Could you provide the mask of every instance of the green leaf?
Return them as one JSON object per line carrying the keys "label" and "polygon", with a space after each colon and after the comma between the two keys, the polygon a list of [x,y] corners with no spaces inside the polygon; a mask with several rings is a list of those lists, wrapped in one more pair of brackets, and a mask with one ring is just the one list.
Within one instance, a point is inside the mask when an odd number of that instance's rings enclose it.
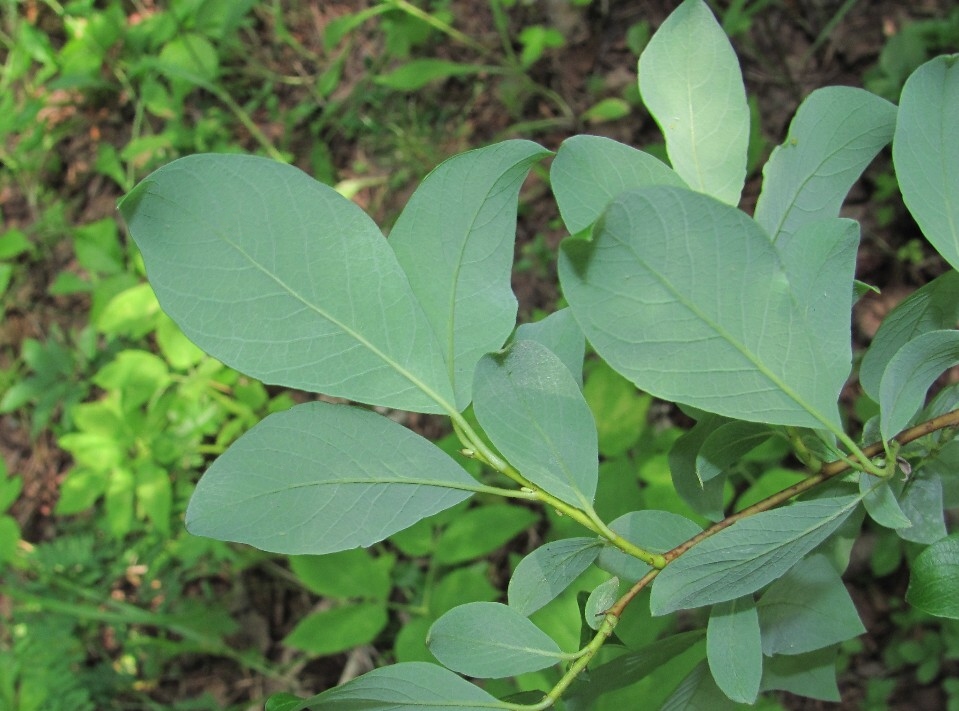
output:
{"label": "green leaf", "polygon": [[774,656],[766,661],[762,685],[762,691],[783,690],[798,695],[833,702],[839,702],[841,698],[836,681],[836,648],[828,648],[802,655],[788,656]]}
{"label": "green leaf", "polygon": [[560,213],[568,231],[574,235],[591,226],[601,215],[612,200],[627,189],[659,185],[685,186],[681,178],[660,160],[642,151],[604,137],[580,135],[566,139],[559,148],[550,168],[550,180]]}
{"label": "green leaf", "polygon": [[584,111],[581,116],[581,120],[593,124],[616,120],[623,118],[629,115],[631,110],[630,104],[622,98],[614,97],[609,97],[601,100]]}
{"label": "green leaf", "polygon": [[75,468],[67,474],[60,487],[60,495],[54,510],[57,515],[66,516],[78,513],[89,509],[99,498],[105,494],[109,483],[109,475],[103,471],[80,468]]}
{"label": "green leaf", "polygon": [[110,298],[95,319],[95,324],[99,332],[109,335],[122,335],[137,339],[142,338],[153,329],[157,317],[160,312],[160,306],[150,284],[143,283],[127,288]]}
{"label": "green leaf", "polygon": [[192,534],[245,543],[268,551],[291,554],[321,554],[370,545],[426,517],[465,500],[478,484],[449,457],[426,440],[386,418],[358,408],[313,401],[267,417],[239,439],[219,457],[201,479],[187,509],[186,526]]}
{"label": "green leaf", "polygon": [[623,688],[651,675],[658,669],[687,651],[702,640],[704,635],[704,630],[694,630],[670,636],[618,657],[608,662],[591,669],[587,681],[584,685],[577,687],[571,695],[578,703],[577,708],[589,709],[601,693]]}
{"label": "green leaf", "polygon": [[118,391],[121,395],[123,410],[127,412],[146,403],[160,394],[172,380],[168,369],[163,360],[149,352],[140,350],[126,350],[120,352],[115,359],[104,366],[92,379],[96,385],[106,390]]}
{"label": "green leaf", "polygon": [[620,456],[636,444],[646,427],[647,415],[652,399],[648,394],[637,392],[636,387],[602,361],[598,361],[590,370],[583,390],[583,394],[596,420],[599,450],[602,455],[609,458]]}
{"label": "green leaf", "polygon": [[16,520],[10,516],[4,515],[0,515],[0,572],[3,568],[3,564],[14,559],[17,552],[17,545],[20,539],[21,533]]}
{"label": "green leaf", "polygon": [[467,567],[461,567],[444,574],[436,584],[431,593],[428,603],[430,615],[437,617],[460,605],[472,602],[496,600],[500,594],[498,590],[491,585],[490,580],[491,576],[488,563],[477,563]]}
{"label": "green leaf", "polygon": [[776,249],[758,225],[740,211],[699,193],[670,187],[650,187],[626,192],[612,202],[595,229],[592,242],[571,237],[563,242],[559,262],[559,273],[564,293],[587,338],[606,361],[640,388],[653,395],[737,419],[838,430],[842,427],[836,401],[850,369],[849,360],[837,358],[833,346],[825,346],[802,298],[811,286],[805,279],[793,284]]}
{"label": "green leaf", "polygon": [[173,489],[169,472],[152,461],[138,463],[135,474],[135,490],[137,514],[139,518],[149,521],[151,525],[158,533],[169,536],[170,530],[171,513],[173,504]]}
{"label": "green leaf", "polygon": [[902,489],[902,482],[877,481],[875,476],[862,472],[859,477],[860,492],[863,496],[863,503],[871,518],[877,523],[887,528],[896,529],[908,528],[912,525],[910,520],[903,512],[897,500],[897,492],[893,490],[893,485],[900,493]]}
{"label": "green leaf", "polygon": [[921,334],[901,347],[889,362],[884,372],[880,386],[880,428],[884,439],[888,440],[905,428],[923,405],[928,389],[945,370],[959,363],[959,331],[949,330],[937,330]]}
{"label": "green leaf", "polygon": [[860,500],[860,496],[839,496],[825,499],[799,502],[784,508],[763,512],[739,521],[703,541],[669,564],[654,581],[651,597],[651,612],[657,616],[676,611],[731,600],[751,593],[780,577],[814,548],[831,535],[855,509]]}
{"label": "green leaf", "polygon": [[954,268],[959,268],[959,142],[959,126],[954,118],[959,112],[959,64],[953,56],[939,56],[923,65],[911,75],[903,87],[893,146],[893,162],[904,202],[928,240]]}
{"label": "green leaf", "polygon": [[434,81],[456,77],[472,76],[486,72],[495,71],[496,68],[482,65],[461,63],[435,58],[424,58],[410,61],[392,71],[374,78],[377,84],[399,91],[415,91]]}
{"label": "green leaf", "polygon": [[534,524],[539,518],[531,509],[503,504],[482,506],[472,509],[455,519],[443,532],[437,543],[434,554],[435,562],[445,565],[450,565],[478,558],[500,547],[514,537]]}
{"label": "green leaf", "polygon": [[725,477],[717,477],[704,482],[699,478],[696,468],[699,451],[710,435],[729,421],[725,418],[709,413],[704,414],[693,427],[676,440],[668,455],[669,467],[674,488],[683,500],[697,513],[712,521],[720,521],[724,515],[724,495]]}
{"label": "green leaf", "polygon": [[602,544],[597,539],[582,537],[549,542],[533,551],[521,560],[514,571],[508,586],[508,605],[527,617],[548,603],[561,593],[582,573],[590,566],[599,554]]}
{"label": "green leaf", "polygon": [[663,132],[670,160],[674,169],[692,189],[708,194],[728,204],[737,205],[745,181],[750,115],[738,60],[726,34],[703,0],[685,0],[658,29],[641,55],[639,63],[639,87],[644,102]]}
{"label": "green leaf", "polygon": [[830,646],[866,632],[855,606],[838,573],[824,555],[814,555],[801,561],[767,589],[758,602],[759,624],[762,630],[762,648],[765,655],[800,655]]}
{"label": "green leaf", "polygon": [[320,556],[311,555],[290,557],[291,570],[308,589],[317,594],[330,597],[384,600],[388,597],[392,587],[391,572],[396,558],[391,555],[375,556],[368,551],[360,549],[351,549]]}
{"label": "green leaf", "polygon": [[[908,527],[897,529],[898,536],[905,540],[928,545],[945,537],[948,533],[943,510],[945,505],[942,480],[939,468],[941,460],[927,460],[919,471],[914,471],[904,486],[903,492],[899,499],[899,504],[903,513],[912,524]],[[955,468],[951,468],[945,475],[954,477]],[[946,448],[942,448],[940,455],[944,453]]]}
{"label": "green leaf", "polygon": [[751,704],[755,702],[759,692],[763,666],[759,620],[754,601],[750,595],[718,604],[711,609],[707,628],[707,656],[709,668],[716,683],[726,696],[737,702]]}
{"label": "green leaf", "polygon": [[221,361],[264,382],[315,391],[394,408],[428,412],[450,411],[453,397],[442,350],[389,245],[371,219],[354,204],[291,166],[252,156],[200,155],[179,159],[151,174],[120,202],[120,210],[144,258],[148,275],[161,305],[192,341]]}
{"label": "green leaf", "polygon": [[521,613],[506,605],[493,602],[474,602],[454,608],[437,620],[430,629],[427,640],[428,648],[444,666],[469,676],[483,678],[498,678],[512,676],[549,667],[566,658],[556,643]]}
{"label": "green leaf", "polygon": [[448,670],[437,665],[421,662],[408,662],[380,668],[352,680],[346,684],[329,690],[303,702],[299,709],[311,709],[318,711],[419,711],[423,709],[448,709],[452,711],[485,711],[509,708],[494,697]]}
{"label": "green leaf", "polygon": [[882,376],[889,362],[902,346],[919,335],[930,331],[954,328],[959,320],[959,272],[950,270],[914,292],[898,305],[885,317],[862,360],[859,377],[864,391],[875,401],[879,401]]}
{"label": "green leaf", "polygon": [[[702,532],[701,528],[693,522],[677,514],[661,510],[647,509],[626,514],[608,524],[609,528],[627,540],[654,553],[664,553]],[[605,545],[596,564],[601,568],[629,582],[637,581],[651,569],[647,564],[610,545]]]}
{"label": "green leaf", "polygon": [[284,645],[318,656],[333,654],[372,642],[386,626],[388,619],[384,600],[342,605],[309,615],[300,621],[293,630],[283,641]]}
{"label": "green leaf", "polygon": [[559,357],[569,370],[578,384],[582,386],[584,356],[585,352],[585,339],[570,309],[565,307],[539,321],[520,325],[516,330],[515,340],[530,340],[539,342]]}
{"label": "green leaf", "polygon": [[595,422],[577,383],[561,360],[544,346],[534,341],[520,341],[512,344],[502,352],[484,356],[476,367],[474,411],[481,426],[501,453],[532,483],[569,504],[585,510],[591,508],[598,481],[598,454]]}
{"label": "green leaf", "polygon": [[722,425],[706,437],[696,456],[696,477],[702,482],[707,482],[723,473],[746,454],[767,440],[773,433],[769,427],[760,423],[734,421]]}
{"label": "green leaf", "polygon": [[803,101],[791,122],[786,140],[774,149],[763,170],[764,180],[754,217],[774,241],[788,241],[802,225],[825,218],[836,217],[848,191],[880,150],[891,141],[896,123],[896,106],[860,88],[836,86],[815,90]]}
{"label": "green leaf", "polygon": [[959,620],[959,533],[944,538],[925,549],[912,563],[910,581],[906,594],[906,600],[913,606],[935,616]]}
{"label": "green leaf", "polygon": [[710,673],[706,661],[697,665],[678,686],[660,708],[660,711],[698,711],[704,709],[711,711],[732,711],[735,707],[734,703],[719,689]]}
{"label": "green leaf", "polygon": [[585,620],[590,629],[597,630],[602,624],[605,616],[611,606],[615,603],[619,596],[620,580],[616,577],[612,577],[592,590],[587,599],[584,611]]}
{"label": "green leaf", "polygon": [[2,457],[0,457],[0,512],[6,511],[19,496],[23,487],[23,480],[21,476],[9,476],[7,469]]}
{"label": "green leaf", "polygon": [[469,405],[475,365],[483,354],[500,349],[515,327],[517,303],[510,284],[516,229],[516,213],[519,190],[532,164],[549,153],[531,141],[513,140],[454,156],[436,167],[413,194],[391,231],[389,242],[440,344],[448,369],[448,378],[454,385],[458,410]]}
{"label": "green leaf", "polygon": [[792,239],[780,241],[777,245],[790,284],[797,300],[807,317],[806,325],[817,333],[818,352],[822,361],[847,377],[852,362],[850,321],[854,295],[853,287],[859,241],[859,225],[855,220],[828,218],[800,225]]}
{"label": "green leaf", "polygon": [[105,514],[108,530],[119,540],[131,530],[134,520],[134,506],[135,480],[133,474],[129,469],[119,467],[111,471],[108,484],[105,493]]}

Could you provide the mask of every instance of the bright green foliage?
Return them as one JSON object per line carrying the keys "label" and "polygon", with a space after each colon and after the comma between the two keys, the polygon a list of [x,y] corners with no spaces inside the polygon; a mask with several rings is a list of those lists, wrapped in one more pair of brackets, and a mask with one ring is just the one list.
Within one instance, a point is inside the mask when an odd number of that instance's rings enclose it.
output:
{"label": "bright green foliage", "polygon": [[[419,603],[393,648],[398,662],[304,701],[275,696],[273,709],[546,709],[563,696],[571,708],[601,708],[653,686],[664,708],[732,708],[774,688],[835,701],[835,646],[864,631],[840,579],[866,512],[901,539],[933,545],[917,557],[909,599],[936,614],[955,617],[955,557],[943,514],[959,457],[952,441],[959,389],[948,389],[923,410],[934,377],[958,360],[954,278],[946,275],[895,311],[863,363],[863,385],[880,410],[865,427],[866,447],[847,431],[837,403],[853,367],[849,328],[860,225],[837,216],[847,191],[890,139],[907,202],[933,245],[952,261],[957,124],[945,120],[957,95],[954,57],[924,64],[907,84],[901,110],[861,89],[821,89],[804,102],[767,166],[755,219],[737,208],[746,173],[750,116],[734,51],[704,1],[685,0],[649,42],[640,58],[640,91],[664,135],[671,165],[610,139],[582,136],[565,140],[549,169],[552,186],[568,233],[559,253],[559,277],[569,308],[515,329],[516,301],[509,288],[517,198],[527,173],[548,152],[530,141],[508,141],[450,158],[424,179],[387,238],[359,206],[291,166],[257,157],[207,154],[177,160],[148,176],[120,204],[163,311],[203,350],[254,377],[376,407],[310,402],[270,415],[228,448],[201,478],[186,514],[190,532],[298,556],[290,563],[306,588],[330,598],[329,606],[301,621],[285,642],[315,656],[374,641],[387,624],[396,589]],[[103,494],[114,533],[121,535],[138,505],[147,521],[170,516],[170,498],[151,461],[133,472],[103,432],[146,410],[175,380],[167,365],[149,354],[130,351],[97,375],[108,396],[77,413],[82,432],[62,438],[90,480],[73,499],[78,508]],[[545,519],[547,542],[515,563],[505,606],[488,579],[492,566],[470,563]],[[166,50],[167,72],[200,86],[219,72],[196,29]],[[103,331],[135,334],[137,312],[159,319],[148,292],[125,284],[98,317]],[[418,35],[384,3],[332,24],[326,38],[332,47],[361,22],[378,15],[407,51]],[[447,415],[454,433],[439,448],[408,429],[387,408]],[[658,431],[645,421],[652,395],[678,404],[698,423],[688,432]],[[410,64],[380,81],[397,87],[476,70],[476,66]],[[712,606],[705,629],[674,636],[669,612]],[[165,350],[185,369],[206,362],[169,327]],[[532,31],[519,64],[534,61],[553,40]],[[902,429],[941,414],[953,428],[917,435]],[[729,519],[736,479],[756,479],[738,503],[752,507]],[[807,469],[800,475],[776,467],[790,451]],[[385,552],[387,546],[423,561],[427,571]],[[493,679],[485,690],[450,672]],[[430,15],[432,30],[455,33],[445,20]],[[586,340],[603,362],[586,364],[583,378]],[[356,551],[393,536],[373,554]],[[493,495],[525,505],[488,504]],[[422,584],[445,566],[435,587]],[[516,687],[494,680],[521,675]],[[625,649],[602,649],[610,638]]]}

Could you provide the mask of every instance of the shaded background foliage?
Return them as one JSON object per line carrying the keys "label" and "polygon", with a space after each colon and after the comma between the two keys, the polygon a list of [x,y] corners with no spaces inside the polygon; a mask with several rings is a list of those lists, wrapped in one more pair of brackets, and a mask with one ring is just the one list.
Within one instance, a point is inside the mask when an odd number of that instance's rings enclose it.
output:
{"label": "shaded background foliage", "polygon": [[[462,601],[497,599],[516,560],[562,524],[519,509],[496,506],[452,512],[432,530],[411,532],[371,554],[355,552],[333,562],[285,560],[188,537],[182,532],[182,512],[196,478],[211,458],[263,415],[304,397],[265,388],[192,351],[154,306],[138,257],[114,221],[116,199],[151,169],[192,152],[242,150],[283,158],[350,195],[386,227],[424,174],[450,154],[507,137],[532,137],[552,150],[573,133],[594,133],[644,147],[661,140],[635,89],[635,57],[673,5],[649,2],[483,2],[476,0],[406,3],[179,0],[170,2],[0,0],[0,164],[0,281],[4,315],[0,336],[0,450],[8,472],[0,481],[0,560],[12,559],[0,571],[0,690],[19,688],[21,709],[59,700],[65,708],[243,708],[273,689],[321,690],[393,654],[412,655],[430,620]],[[915,2],[712,2],[739,55],[757,118],[743,207],[750,208],[759,190],[755,168],[779,140],[801,99],[820,85],[862,85],[894,101],[905,77],[929,55],[959,49],[959,12],[947,1]],[[875,532],[857,552],[847,578],[869,634],[848,646],[841,688],[847,708],[938,708],[956,700],[957,629],[903,607],[902,551]],[[864,225],[857,277],[883,288],[856,307],[857,345],[865,345],[892,304],[946,270],[900,205],[887,152],[854,188],[845,210]],[[662,452],[689,422],[681,413],[624,390],[618,379],[601,371],[587,380],[586,394],[600,421],[600,446],[608,467],[629,467],[630,431],[642,431],[646,448]],[[554,251],[563,234],[542,172],[535,172],[522,193],[514,284],[524,322],[557,303]],[[308,630],[294,631],[309,612],[330,612],[323,625],[343,630],[337,649],[317,649]],[[403,423],[430,437],[443,435],[431,418],[415,415]],[[332,590],[324,565],[354,572],[345,587]],[[864,420],[854,383],[845,397],[851,415]],[[815,708],[818,702],[785,698],[788,708]],[[347,637],[377,615],[371,634]],[[421,555],[432,552],[442,568],[424,566]],[[649,477],[644,494],[665,497]],[[403,66],[426,58],[451,64]],[[500,532],[476,543],[476,530]]]}

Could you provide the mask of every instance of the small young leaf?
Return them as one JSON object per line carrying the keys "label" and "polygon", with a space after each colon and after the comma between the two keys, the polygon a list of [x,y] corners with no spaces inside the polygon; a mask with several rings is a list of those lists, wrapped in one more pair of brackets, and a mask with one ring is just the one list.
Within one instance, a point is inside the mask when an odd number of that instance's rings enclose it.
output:
{"label": "small young leaf", "polygon": [[605,137],[584,135],[567,138],[560,146],[550,168],[550,180],[560,213],[569,233],[574,235],[589,227],[598,219],[610,202],[624,190],[655,185],[686,186],[681,178],[660,160],[644,152]]}
{"label": "small young leaf", "polygon": [[913,293],[899,304],[885,317],[861,362],[859,377],[863,390],[875,401],[879,401],[881,379],[889,362],[902,346],[919,335],[934,330],[945,330],[954,328],[959,320],[959,271],[949,270]]}
{"label": "small young leaf", "polygon": [[[627,540],[654,553],[663,553],[677,546],[701,532],[701,528],[693,522],[677,514],[660,510],[649,509],[625,514],[609,524],[610,529]],[[610,545],[605,545],[600,553],[597,563],[599,567],[629,582],[637,581],[650,570],[650,566],[634,557]]]}
{"label": "small young leaf", "polygon": [[903,87],[893,146],[893,161],[904,202],[928,240],[953,267],[959,269],[959,179],[959,125],[953,118],[959,114],[959,66],[954,55],[937,57],[923,65],[910,76]]}
{"label": "small young leaf", "polygon": [[695,190],[703,192],[731,205],[737,205],[745,180],[750,121],[749,110],[738,60],[727,36],[703,0],[685,0],[658,29],[643,52],[639,62],[639,87],[644,102],[663,132],[670,160],[675,171]]}
{"label": "small young leaf", "polygon": [[519,612],[503,604],[490,602],[477,602],[460,606],[449,611],[431,626],[426,645],[442,664],[465,675],[482,678],[498,678],[516,675],[552,666],[566,658],[554,641]]}
{"label": "small young leaf", "polygon": [[754,217],[774,241],[788,241],[802,225],[822,219],[837,216],[846,193],[879,151],[891,141],[896,123],[896,106],[862,89],[835,86],[815,90],[802,102],[791,123],[786,141],[774,149],[763,171],[764,179]]}
{"label": "small young leaf", "polygon": [[286,711],[358,711],[419,711],[442,708],[452,711],[484,711],[509,708],[486,692],[439,665],[421,662],[409,662],[382,667],[304,701],[301,705]]}
{"label": "small young leaf", "polygon": [[929,546],[916,558],[912,565],[910,581],[906,594],[906,600],[915,607],[935,616],[959,620],[959,534],[953,534]]}
{"label": "small young leaf", "polygon": [[386,626],[388,619],[384,600],[343,605],[309,615],[300,621],[293,630],[284,640],[284,644],[316,656],[330,655],[371,642]]}
{"label": "small young leaf", "polygon": [[530,340],[538,342],[547,347],[567,366],[577,383],[582,386],[584,356],[585,356],[585,339],[569,307],[558,310],[539,321],[520,325],[516,330],[515,341]]}
{"label": "small young leaf", "polygon": [[563,242],[558,269],[565,296],[588,340],[611,366],[644,390],[660,397],[738,419],[837,430],[841,427],[836,401],[851,366],[846,358],[837,358],[833,345],[824,346],[803,300],[809,284],[793,285],[777,251],[763,231],[745,214],[708,196],[678,188],[658,186],[627,191],[614,200],[594,229],[593,240],[569,238]]}
{"label": "small young leaf", "polygon": [[596,425],[576,382],[563,362],[543,345],[533,341],[518,341],[501,353],[484,356],[476,367],[474,409],[479,422],[494,444],[529,481],[569,504],[584,509],[591,508],[598,480],[598,455]]}
{"label": "small young leaf", "polygon": [[799,502],[784,508],[763,512],[742,520],[706,539],[669,564],[654,581],[651,597],[651,612],[658,616],[678,610],[726,601],[752,593],[781,576],[836,530],[856,508],[860,500],[860,496],[837,496],[823,499]]}
{"label": "small young leaf", "polygon": [[532,164],[549,153],[531,141],[512,140],[452,157],[435,168],[413,194],[390,233],[389,242],[441,346],[456,395],[456,407],[461,410],[470,403],[473,374],[477,361],[486,353],[501,348],[515,326],[517,305],[510,283],[515,241],[517,200],[521,186]]}
{"label": "small young leaf", "polygon": [[594,630],[598,630],[602,623],[606,613],[617,599],[619,595],[620,580],[615,576],[598,586],[590,593],[585,606],[584,614],[587,625]]}
{"label": "small young leaf", "polygon": [[420,520],[468,498],[478,483],[437,447],[405,428],[371,411],[313,401],[267,417],[239,439],[219,457],[201,479],[187,509],[186,526],[193,534],[253,545],[267,551],[291,554],[322,554],[372,544]]}
{"label": "small young leaf", "polygon": [[854,605],[836,569],[823,555],[814,555],[798,563],[781,578],[773,583],[761,597],[757,607],[762,635],[762,648],[765,655],[798,655],[824,648],[862,634],[865,630]]}
{"label": "small young leaf", "polygon": [[763,667],[763,658],[759,622],[755,604],[750,595],[714,605],[710,613],[707,629],[707,657],[710,671],[719,688],[733,701],[749,704],[754,703],[759,691]]}
{"label": "small young leaf", "polygon": [[901,347],[889,362],[883,375],[880,386],[880,425],[883,438],[888,440],[906,427],[922,406],[928,389],[941,373],[959,362],[959,330],[938,330],[921,334]]}
{"label": "small young leaf", "polygon": [[566,589],[577,577],[589,567],[599,554],[602,544],[596,538],[571,538],[548,543],[536,549],[519,562],[508,584],[508,596],[509,606],[528,616],[545,605]]}
{"label": "small young leaf", "polygon": [[176,160],[151,174],[120,202],[120,210],[143,256],[147,272],[160,304],[191,340],[219,360],[265,382],[324,393],[378,405],[423,412],[442,412],[452,409],[453,394],[442,348],[412,291],[406,276],[378,227],[358,206],[293,167],[259,157],[232,155],[196,155]]}

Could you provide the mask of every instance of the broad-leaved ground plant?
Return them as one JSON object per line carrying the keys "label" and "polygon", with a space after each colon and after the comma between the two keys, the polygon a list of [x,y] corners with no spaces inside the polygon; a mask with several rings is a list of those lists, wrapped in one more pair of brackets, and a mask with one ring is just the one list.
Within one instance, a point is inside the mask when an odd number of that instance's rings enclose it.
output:
{"label": "broad-leaved ground plant", "polygon": [[[921,66],[906,82],[899,107],[862,89],[831,86],[808,96],[764,168],[762,190],[752,217],[737,208],[746,176],[750,115],[738,62],[727,38],[702,0],[686,0],[652,37],[639,62],[639,92],[664,133],[670,166],[636,149],[594,135],[568,138],[552,158],[550,181],[569,236],[560,246],[559,276],[568,307],[518,329],[510,279],[517,198],[527,172],[550,153],[529,140],[511,140],[453,157],[436,168],[413,195],[387,239],[360,207],[291,166],[252,156],[197,154],[154,171],[120,205],[162,307],[197,345],[223,362],[263,381],[351,400],[358,405],[311,402],[268,416],[220,455],[201,480],[187,510],[186,527],[194,533],[288,554],[321,554],[368,546],[480,493],[553,509],[581,525],[581,536],[550,541],[518,562],[504,603],[481,601],[452,608],[430,626],[427,645],[440,664],[409,662],[381,668],[307,700],[275,696],[271,709],[599,709],[603,695],[629,687],[681,654],[692,657],[691,669],[666,702],[667,708],[724,708],[774,689],[836,700],[836,646],[865,631],[840,577],[865,517],[926,549],[913,560],[907,600],[922,610],[945,617],[959,617],[959,535],[948,535],[943,509],[955,505],[959,387],[946,387],[927,405],[927,391],[942,372],[959,361],[959,275],[949,270],[890,313],[861,363],[858,379],[880,413],[859,432],[849,430],[837,402],[852,370],[850,309],[865,287],[853,279],[860,225],[838,216],[846,192],[889,142],[904,201],[929,241],[953,268],[959,261],[959,56],[941,56]],[[674,513],[645,508],[606,522],[593,507],[599,481],[597,429],[581,388],[586,341],[606,364],[648,394],[676,403],[698,423],[674,443],[669,459],[675,490],[711,526],[705,527]],[[806,470],[801,480],[733,514],[724,505],[723,490],[732,466],[768,439],[785,441]],[[607,575],[583,604],[583,646],[566,650],[528,619],[594,565]],[[484,464],[490,476],[473,476],[435,445],[382,414],[384,408],[446,415],[466,455]],[[654,617],[701,609],[702,626],[635,648],[616,636],[616,625],[646,604]],[[503,700],[469,680],[509,677],[557,665],[563,669],[554,687]]]}

